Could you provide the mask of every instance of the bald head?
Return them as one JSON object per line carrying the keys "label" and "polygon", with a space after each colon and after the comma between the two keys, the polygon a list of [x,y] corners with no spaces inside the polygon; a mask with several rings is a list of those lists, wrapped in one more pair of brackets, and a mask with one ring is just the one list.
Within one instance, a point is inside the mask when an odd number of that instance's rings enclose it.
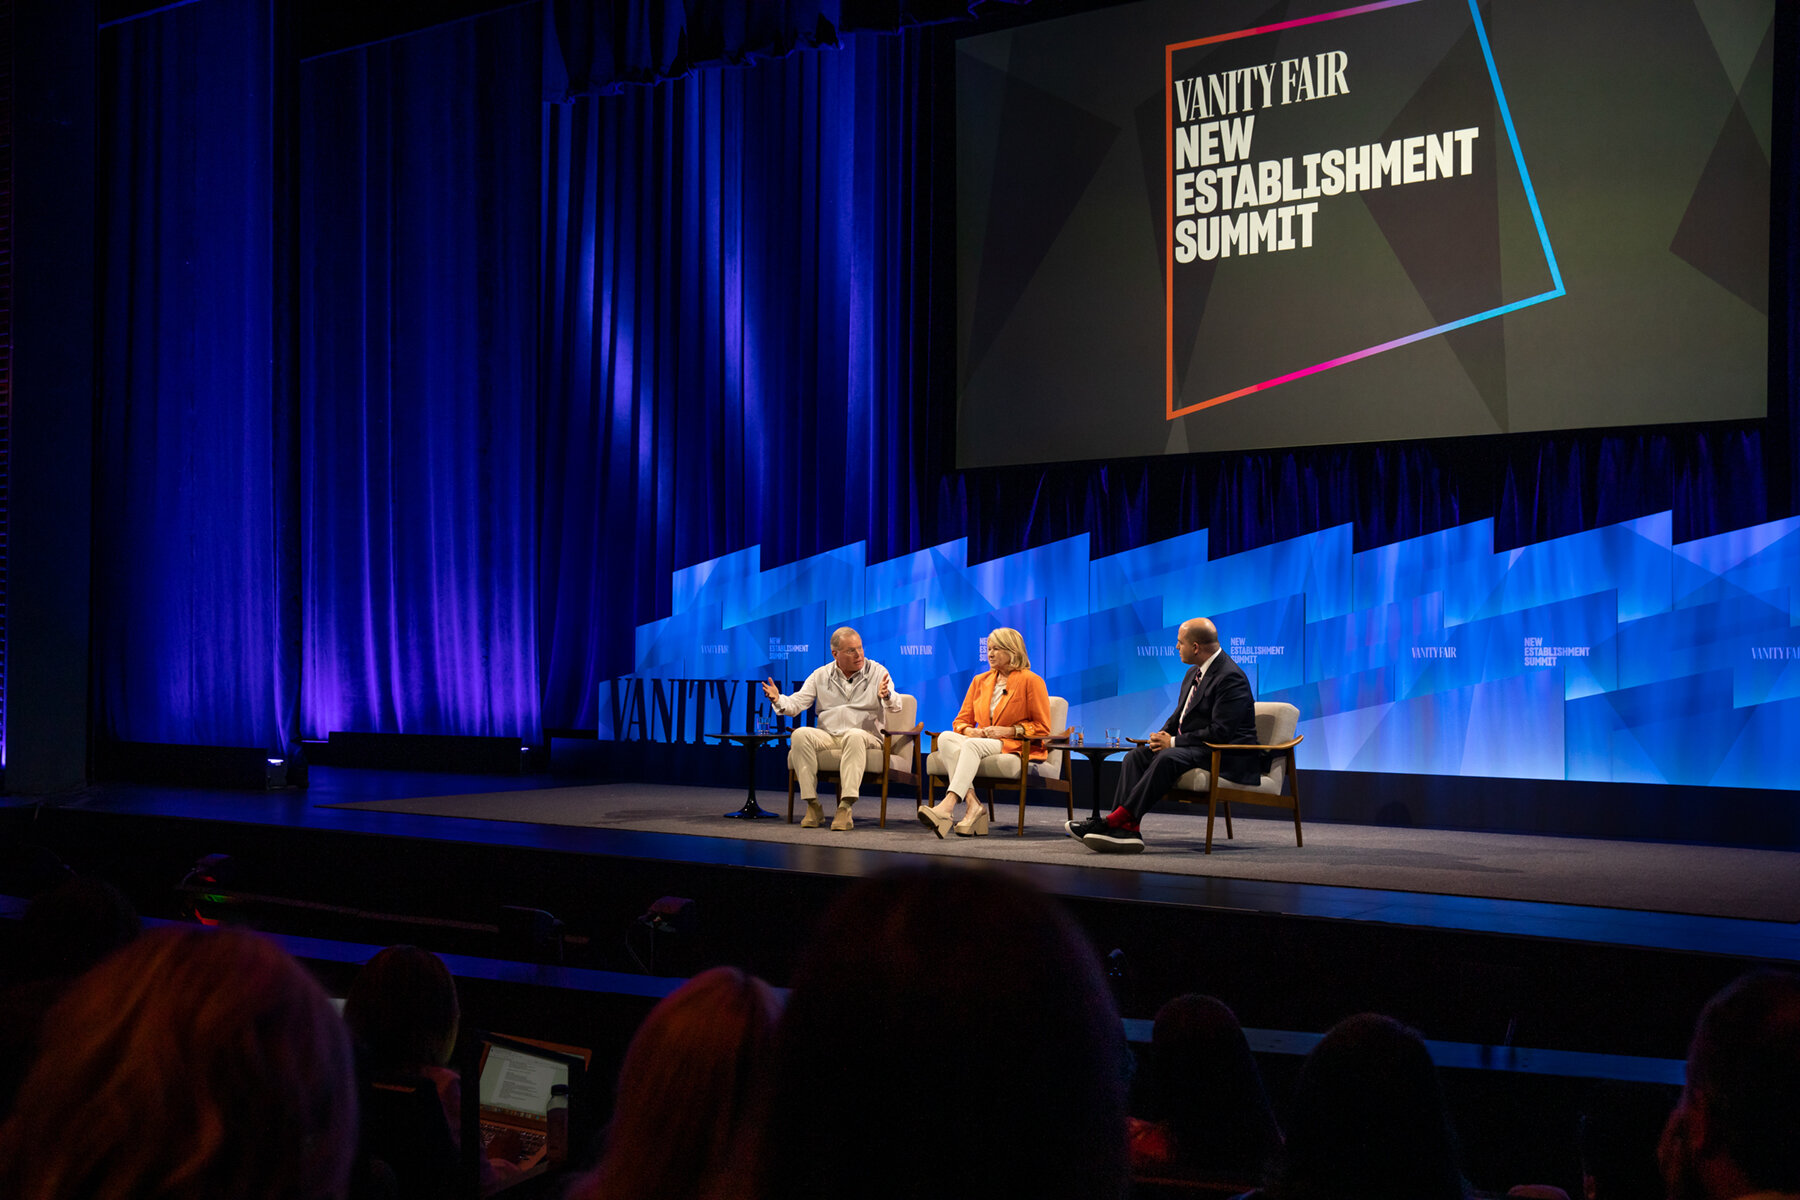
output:
{"label": "bald head", "polygon": [[1216,627],[1211,620],[1203,617],[1196,617],[1184,621],[1180,628],[1180,636],[1195,642],[1203,647],[1209,648],[1218,644],[1218,635]]}
{"label": "bald head", "polygon": [[1190,618],[1182,623],[1179,628],[1177,648],[1178,655],[1185,664],[1192,665],[1205,662],[1218,647],[1218,637],[1215,625],[1208,618]]}

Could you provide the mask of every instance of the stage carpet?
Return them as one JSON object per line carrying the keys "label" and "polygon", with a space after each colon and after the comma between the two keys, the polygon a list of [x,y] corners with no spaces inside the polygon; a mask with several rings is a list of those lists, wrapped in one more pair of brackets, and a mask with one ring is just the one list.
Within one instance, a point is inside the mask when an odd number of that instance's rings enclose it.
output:
{"label": "stage carpet", "polygon": [[[383,800],[322,806],[344,809],[849,848],[869,851],[1042,863],[1099,870],[1124,870],[1589,906],[1781,922],[1800,922],[1800,854],[1772,850],[1320,823],[1305,824],[1305,847],[1295,847],[1291,820],[1237,815],[1235,840],[1225,839],[1223,817],[1217,823],[1212,855],[1203,854],[1205,814],[1184,810],[1152,813],[1143,826],[1148,850],[1139,855],[1098,855],[1065,835],[1062,809],[1029,807],[1024,838],[1016,836],[1016,805],[987,837],[938,839],[917,822],[911,798],[890,798],[886,829],[877,827],[878,799],[860,800],[853,832],[804,829],[781,820],[736,821],[721,816],[742,803],[743,790],[627,784]],[[761,796],[766,805],[785,816],[786,794]]]}

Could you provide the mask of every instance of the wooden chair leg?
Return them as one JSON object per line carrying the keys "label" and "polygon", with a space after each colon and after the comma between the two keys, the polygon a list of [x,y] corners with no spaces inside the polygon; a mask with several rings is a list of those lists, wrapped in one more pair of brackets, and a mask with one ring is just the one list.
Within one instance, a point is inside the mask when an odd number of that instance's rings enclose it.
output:
{"label": "wooden chair leg", "polygon": [[1293,809],[1297,848],[1303,846],[1301,830],[1301,821],[1298,791],[1298,778],[1291,750],[1288,756],[1288,780],[1292,791]]}
{"label": "wooden chair leg", "polygon": [[878,823],[878,827],[885,828],[885,824],[888,796],[888,787],[889,781],[887,768],[888,764],[884,762],[881,777],[881,786],[880,809]]}
{"label": "wooden chair leg", "polygon": [[1228,839],[1234,839],[1234,833],[1232,823],[1230,801],[1224,799],[1221,803],[1224,811],[1226,831]]}
{"label": "wooden chair leg", "polygon": [[1019,809],[1017,835],[1022,838],[1024,834],[1025,826],[1028,767],[1022,770],[1018,792],[1018,805]]}
{"label": "wooden chair leg", "polygon": [[791,825],[794,819],[793,815],[796,784],[796,776],[791,766],[788,775],[787,818],[787,823]]}
{"label": "wooden chair leg", "polygon": [[1214,821],[1217,804],[1216,796],[1209,789],[1207,823],[1204,853],[1210,854],[1214,829]]}

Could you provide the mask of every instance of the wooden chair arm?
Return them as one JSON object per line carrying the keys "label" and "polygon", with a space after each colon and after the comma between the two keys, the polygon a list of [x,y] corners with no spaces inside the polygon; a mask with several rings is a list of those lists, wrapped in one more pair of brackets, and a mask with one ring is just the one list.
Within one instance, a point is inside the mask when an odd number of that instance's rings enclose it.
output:
{"label": "wooden chair arm", "polygon": [[1257,744],[1225,744],[1205,743],[1210,749],[1227,751],[1234,750],[1250,751],[1251,750],[1275,752],[1290,749],[1304,740],[1304,735],[1298,735],[1290,741],[1278,744],[1263,745]]}
{"label": "wooden chair arm", "polygon": [[924,732],[922,721],[909,729],[899,730],[883,728],[882,737],[885,745],[890,753],[894,745],[917,739]]}

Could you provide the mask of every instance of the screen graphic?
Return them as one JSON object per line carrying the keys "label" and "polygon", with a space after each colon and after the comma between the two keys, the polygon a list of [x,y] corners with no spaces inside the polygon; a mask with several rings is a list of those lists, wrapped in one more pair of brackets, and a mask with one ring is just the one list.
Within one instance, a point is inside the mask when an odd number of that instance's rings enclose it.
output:
{"label": "screen graphic", "polygon": [[1300,764],[1311,769],[1800,790],[1785,751],[1800,714],[1800,517],[1681,543],[1673,543],[1668,512],[1497,553],[1487,520],[1356,553],[1348,525],[1209,561],[1206,530],[1092,560],[1085,535],[973,565],[961,540],[871,565],[860,543],[763,572],[757,547],[675,572],[671,616],[638,628],[638,674],[601,683],[602,739],[698,741],[697,730],[746,729],[771,716],[754,683],[772,673],[786,692],[827,659],[830,629],[852,624],[901,691],[916,695],[926,729],[948,726],[973,675],[985,668],[984,637],[999,624],[1022,631],[1033,669],[1070,704],[1069,723],[1143,736],[1169,716],[1184,670],[1174,650],[1179,622],[1209,615],[1261,700],[1289,701],[1300,709]]}
{"label": "screen graphic", "polygon": [[1691,0],[1600,0],[1575,6],[1532,0],[1383,0],[1364,4],[1147,1],[958,41],[959,466],[1760,417],[1766,414],[1769,198],[1775,29],[1773,0],[1726,6]]}

